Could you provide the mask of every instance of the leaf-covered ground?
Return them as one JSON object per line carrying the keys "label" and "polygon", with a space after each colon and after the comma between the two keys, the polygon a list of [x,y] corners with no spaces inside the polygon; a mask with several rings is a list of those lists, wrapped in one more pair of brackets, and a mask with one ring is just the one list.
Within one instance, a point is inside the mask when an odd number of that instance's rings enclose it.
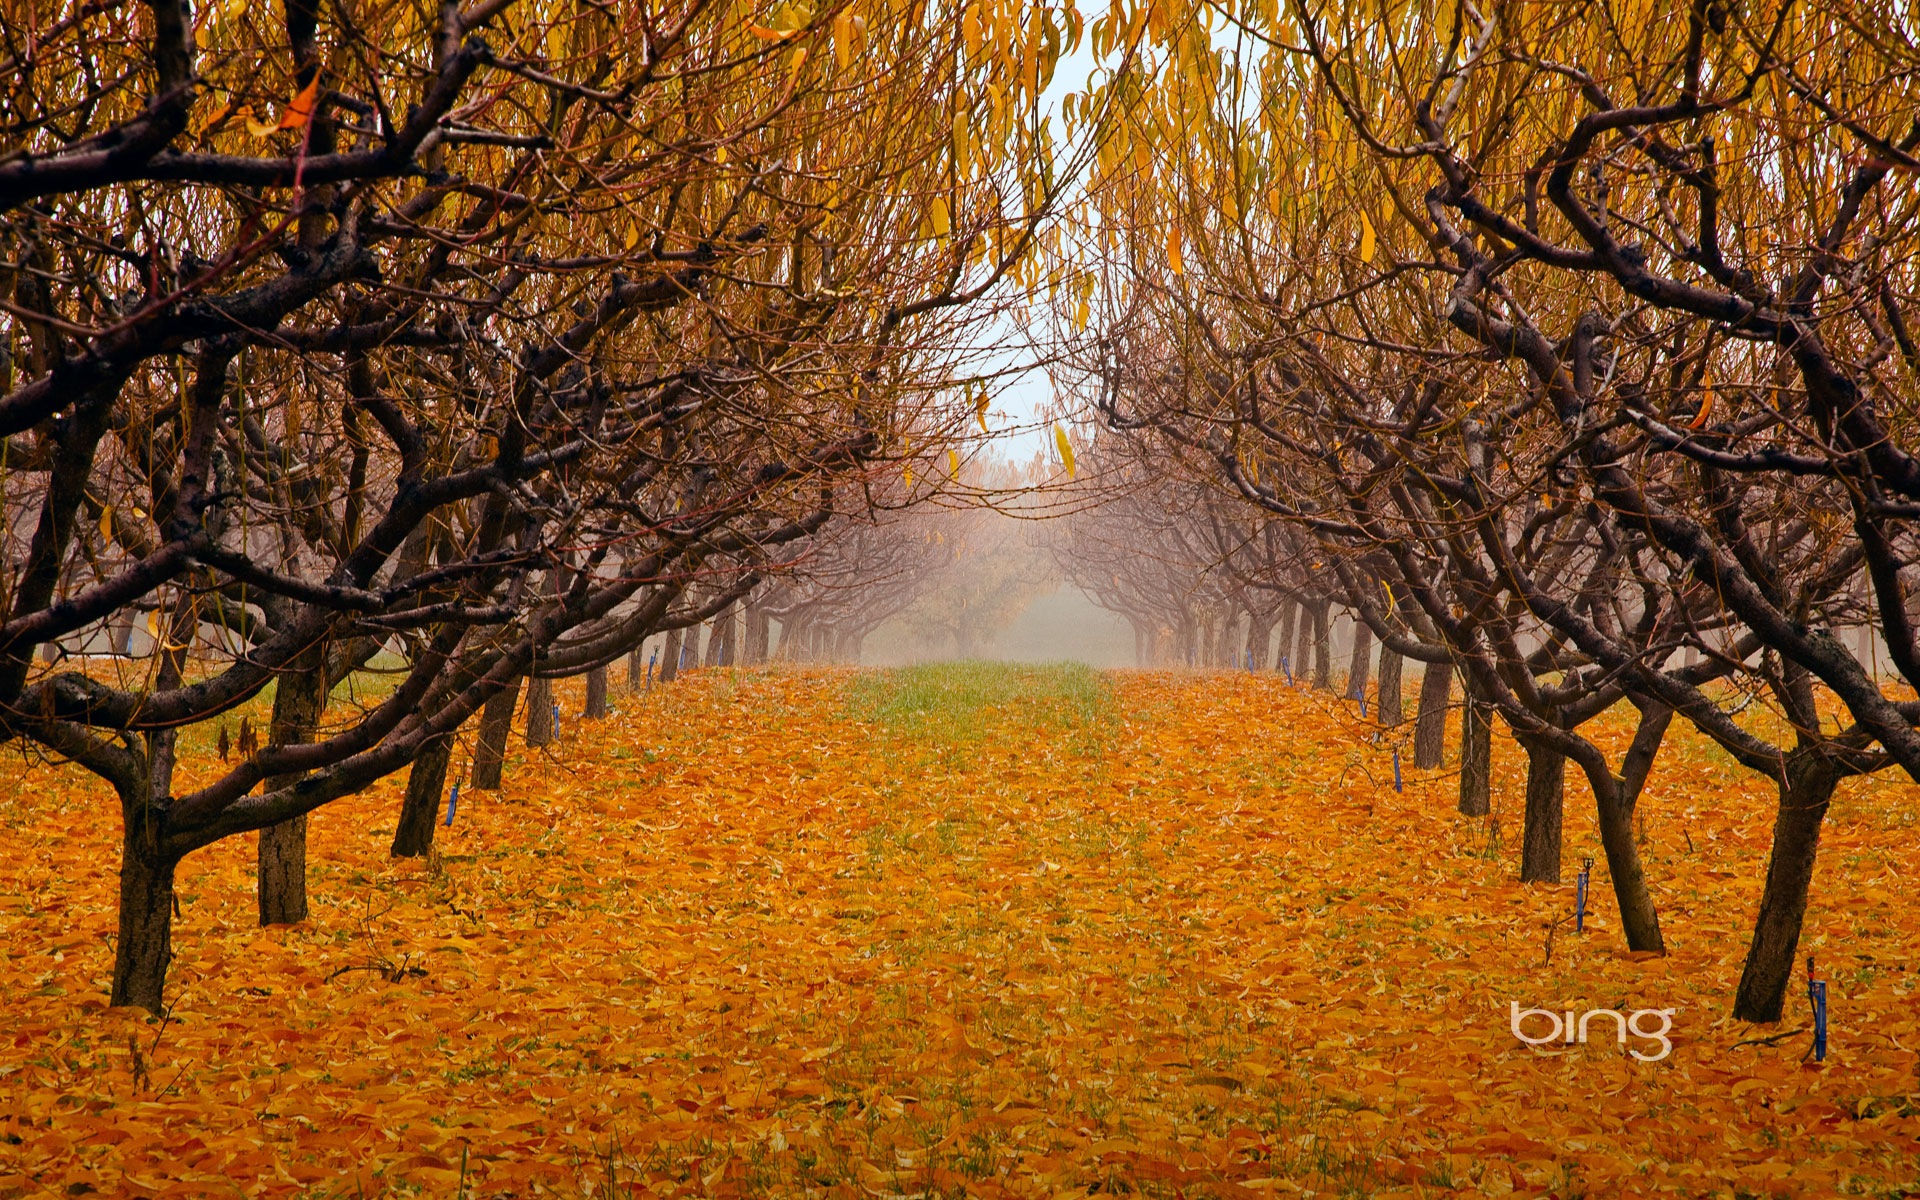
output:
{"label": "leaf-covered ground", "polygon": [[[1833,1051],[1824,1065],[1802,1064],[1807,1037],[1740,1045],[1806,1023],[1799,993],[1778,1031],[1727,1019],[1763,864],[1773,797],[1688,735],[1675,735],[1646,798],[1645,851],[1673,954],[1634,962],[1622,952],[1603,883],[1588,934],[1545,933],[1572,905],[1573,888],[1516,884],[1521,755],[1502,744],[1492,822],[1454,816],[1451,775],[1415,776],[1396,794],[1390,759],[1348,707],[1267,678],[963,666],[897,673],[703,672],[624,704],[606,723],[569,722],[555,753],[515,760],[502,794],[466,794],[433,862],[386,858],[401,779],[313,820],[313,918],[300,928],[255,928],[250,839],[215,846],[184,865],[169,1021],[104,1008],[116,857],[111,800],[73,771],[8,763],[0,791],[0,1197],[310,1195],[499,1196],[790,1195],[1628,1195],[1904,1195],[1920,1189],[1920,998],[1914,982],[1920,793],[1894,778],[1846,785],[1830,818],[1804,941],[1832,983]],[[1672,1057],[1643,1064],[1609,1041],[1550,1055],[1517,1045],[1507,1026],[1511,1001],[1554,1009],[1675,1008]],[[1568,863],[1598,851],[1592,818],[1570,785]]]}

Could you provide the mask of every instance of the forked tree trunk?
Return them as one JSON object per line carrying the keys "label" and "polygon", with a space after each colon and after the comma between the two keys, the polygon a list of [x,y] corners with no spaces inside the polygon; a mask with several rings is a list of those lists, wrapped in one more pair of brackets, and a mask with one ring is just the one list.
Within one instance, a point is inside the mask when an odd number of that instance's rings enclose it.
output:
{"label": "forked tree trunk", "polygon": [[1752,940],[1735,997],[1734,1017],[1746,1021],[1775,1022],[1781,1019],[1785,995],[1792,979],[1823,820],[1841,775],[1840,769],[1824,757],[1803,753],[1790,756],[1782,783],[1766,880]]}
{"label": "forked tree trunk", "polygon": [[1386,728],[1395,728],[1404,721],[1404,710],[1402,690],[1403,655],[1383,645],[1380,652],[1377,710],[1379,723]]}
{"label": "forked tree trunk", "polygon": [[544,746],[554,741],[556,734],[552,680],[544,678],[534,678],[529,683],[526,700],[525,742],[530,747]]}
{"label": "forked tree trunk", "polygon": [[512,686],[504,688],[487,701],[483,708],[474,754],[471,785],[475,790],[498,790],[501,786],[505,753],[513,715],[516,709],[520,688],[517,682]]}
{"label": "forked tree trunk", "polygon": [[424,857],[432,847],[441,804],[446,793],[448,768],[455,741],[454,735],[448,734],[426,742],[417,754],[410,768],[407,787],[390,851],[393,857]]}
{"label": "forked tree trunk", "polygon": [[586,679],[585,691],[584,716],[588,719],[604,719],[608,714],[608,678],[607,668],[603,665],[589,670]]}
{"label": "forked tree trunk", "polygon": [[1463,710],[1458,811],[1468,816],[1486,816],[1490,811],[1492,710],[1476,696],[1477,690],[1470,675],[1466,679],[1466,701]]}
{"label": "forked tree trunk", "polygon": [[[307,919],[309,909],[306,882],[307,817],[300,816],[259,831],[257,849],[257,896],[258,920],[261,925],[296,924]],[[287,746],[311,743],[325,703],[327,689],[325,646],[317,645],[299,655],[277,681],[269,735],[269,746]],[[267,778],[264,789],[271,792],[298,782],[301,772]]]}
{"label": "forked tree trunk", "polygon": [[1583,766],[1594,795],[1605,857],[1629,950],[1665,954],[1664,941],[1634,834],[1634,815],[1638,800],[1672,717],[1672,709],[1650,703],[1642,708],[1638,726],[1619,776],[1614,775],[1597,752]]}
{"label": "forked tree trunk", "polygon": [[1364,702],[1371,673],[1372,637],[1371,628],[1357,617],[1354,622],[1353,642],[1350,660],[1347,689],[1348,698]]}
{"label": "forked tree trunk", "polygon": [[1525,818],[1520,878],[1522,882],[1560,883],[1561,879],[1564,795],[1566,757],[1553,747],[1523,739],[1522,744],[1528,759]]}
{"label": "forked tree trunk", "polygon": [[1450,704],[1453,672],[1449,663],[1430,663],[1425,665],[1419,698],[1414,738],[1414,766],[1420,769],[1434,769],[1440,767],[1444,760],[1446,714]]}
{"label": "forked tree trunk", "polygon": [[1315,606],[1312,614],[1314,667],[1313,672],[1314,687],[1321,690],[1331,690],[1331,659],[1332,655],[1330,605],[1324,601]]}
{"label": "forked tree trunk", "polygon": [[684,644],[685,629],[675,629],[668,634],[664,647],[658,677],[661,683],[673,682],[676,678]]}

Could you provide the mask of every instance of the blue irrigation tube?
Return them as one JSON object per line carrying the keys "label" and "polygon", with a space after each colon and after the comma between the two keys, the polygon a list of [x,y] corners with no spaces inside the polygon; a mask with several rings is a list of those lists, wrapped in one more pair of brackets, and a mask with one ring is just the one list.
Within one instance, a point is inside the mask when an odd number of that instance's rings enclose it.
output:
{"label": "blue irrigation tube", "polygon": [[1404,792],[1400,755],[1397,746],[1393,751],[1393,760],[1394,783],[1396,792]]}
{"label": "blue irrigation tube", "polygon": [[444,825],[450,828],[454,823],[460,784],[456,782],[451,788],[449,797]]}
{"label": "blue irrigation tube", "polygon": [[1592,858],[1587,858],[1578,876],[1576,891],[1576,931],[1583,931],[1592,862]]}

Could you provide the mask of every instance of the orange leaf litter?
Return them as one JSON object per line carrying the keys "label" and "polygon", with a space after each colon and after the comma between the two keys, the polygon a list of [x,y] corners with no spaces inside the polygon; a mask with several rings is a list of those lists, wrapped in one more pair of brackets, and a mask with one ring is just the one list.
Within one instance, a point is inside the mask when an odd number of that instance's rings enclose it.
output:
{"label": "orange leaf litter", "polygon": [[[1920,1186],[1920,1000],[1914,990],[1920,789],[1889,776],[1845,784],[1828,822],[1803,943],[1830,981],[1834,1047],[1825,1065],[1802,1064],[1808,1038],[1736,1045],[1807,1023],[1799,981],[1778,1030],[1727,1018],[1764,867],[1772,792],[1678,731],[1644,799],[1646,856],[1672,955],[1636,963],[1623,953],[1600,867],[1588,933],[1560,929],[1544,966],[1546,926],[1571,909],[1573,868],[1599,844],[1582,789],[1568,784],[1567,885],[1515,883],[1524,759],[1509,742],[1497,748],[1494,822],[1454,816],[1452,775],[1409,772],[1404,795],[1352,708],[1262,676],[1114,675],[1109,729],[1079,742],[1010,705],[984,711],[972,748],[952,754],[850,716],[847,671],[699,671],[596,725],[572,719],[550,757],[521,752],[501,793],[466,794],[433,862],[387,859],[403,776],[313,818],[313,918],[298,928],[255,927],[251,838],[222,843],[183,864],[168,1023],[104,1007],[117,854],[111,796],[76,770],[8,763],[0,790],[0,1196],[455,1196],[484,1196],[1345,1195],[1900,1195]],[[1671,1057],[1639,1063],[1605,1038],[1554,1055],[1521,1047],[1508,1030],[1510,1001],[1555,1010],[1674,1008]],[[205,774],[212,734],[201,729],[184,774]]]}

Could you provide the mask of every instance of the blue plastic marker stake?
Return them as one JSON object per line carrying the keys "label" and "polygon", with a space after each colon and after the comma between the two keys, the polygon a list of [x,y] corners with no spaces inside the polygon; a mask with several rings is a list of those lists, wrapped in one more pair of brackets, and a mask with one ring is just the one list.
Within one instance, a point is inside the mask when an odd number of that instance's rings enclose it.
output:
{"label": "blue plastic marker stake", "polygon": [[1583,931],[1592,859],[1586,859],[1577,879],[1576,898],[1576,931]]}
{"label": "blue plastic marker stake", "polygon": [[1290,666],[1290,661],[1288,657],[1284,655],[1281,658],[1281,664],[1287,683],[1291,686],[1293,682]]}
{"label": "blue plastic marker stake", "polygon": [[454,823],[459,791],[459,785],[457,782],[451,787],[444,825],[450,828]]}
{"label": "blue plastic marker stake", "polygon": [[679,655],[678,669],[685,669],[687,653],[687,648],[684,642]]}
{"label": "blue plastic marker stake", "polygon": [[1403,792],[1403,785],[1401,764],[1399,751],[1396,747],[1393,751],[1394,784],[1396,792]]}
{"label": "blue plastic marker stake", "polygon": [[1367,706],[1364,692],[1358,696],[1359,709],[1359,713],[1362,719],[1366,719],[1367,715]]}
{"label": "blue plastic marker stake", "polygon": [[561,716],[559,707],[556,701],[551,704],[553,729],[556,738],[559,736],[561,727]]}
{"label": "blue plastic marker stake", "polygon": [[1816,1062],[1824,1061],[1827,1049],[1827,989],[1826,981],[1815,981],[1811,982],[1814,1018],[1814,1057]]}
{"label": "blue plastic marker stake", "polygon": [[650,691],[653,681],[655,666],[659,656],[659,650],[656,648],[649,660],[647,669],[646,686]]}

